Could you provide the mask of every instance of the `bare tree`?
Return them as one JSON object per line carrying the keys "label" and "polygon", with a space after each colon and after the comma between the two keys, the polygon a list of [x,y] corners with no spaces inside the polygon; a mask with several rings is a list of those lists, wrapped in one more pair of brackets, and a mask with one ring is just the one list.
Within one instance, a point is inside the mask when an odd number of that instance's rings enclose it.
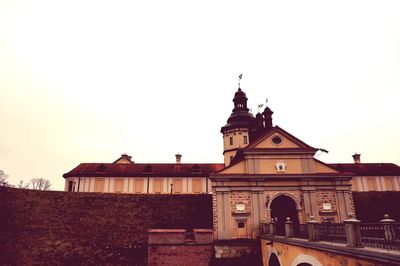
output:
{"label": "bare tree", "polygon": [[9,186],[7,179],[9,176],[8,174],[4,174],[6,173],[2,170],[0,170],[0,186]]}
{"label": "bare tree", "polygon": [[37,190],[48,190],[50,188],[51,184],[49,180],[42,178],[32,178],[30,182],[32,185],[32,189]]}
{"label": "bare tree", "polygon": [[28,189],[30,185],[29,183],[24,183],[23,180],[20,180],[19,184],[17,184],[17,188]]}

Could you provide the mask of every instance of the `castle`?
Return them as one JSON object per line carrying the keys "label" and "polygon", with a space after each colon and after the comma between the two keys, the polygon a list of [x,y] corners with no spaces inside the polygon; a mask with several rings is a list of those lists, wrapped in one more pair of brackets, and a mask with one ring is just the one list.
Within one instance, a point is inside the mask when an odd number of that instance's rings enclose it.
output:
{"label": "castle", "polygon": [[221,129],[224,147],[224,164],[209,163],[195,164],[181,162],[181,155],[176,153],[176,163],[171,164],[163,163],[135,163],[129,155],[124,154],[112,163],[82,163],[64,175],[65,181],[65,191],[83,192],[150,194],[175,194],[208,193],[213,195],[213,222],[214,238],[217,242],[216,248],[218,252],[218,241],[241,239],[256,239],[259,235],[262,222],[276,221],[277,232],[282,234],[285,220],[289,218],[294,224],[295,231],[299,224],[303,224],[312,217],[317,221],[340,223],[347,218],[349,213],[354,213],[354,205],[351,191],[400,191],[400,167],[390,163],[379,163],[367,164],[361,163],[359,154],[353,155],[354,164],[328,164],[316,159],[314,155],[320,150],[307,144],[282,128],[273,124],[273,112],[267,105],[262,113],[252,114],[247,106],[247,96],[240,86],[233,98],[234,108],[226,123]]}

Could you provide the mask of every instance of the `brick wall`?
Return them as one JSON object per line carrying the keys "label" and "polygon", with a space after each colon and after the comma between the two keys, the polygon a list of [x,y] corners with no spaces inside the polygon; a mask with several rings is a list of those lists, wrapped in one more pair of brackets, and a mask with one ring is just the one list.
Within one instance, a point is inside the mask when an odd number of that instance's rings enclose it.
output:
{"label": "brick wall", "polygon": [[208,266],[213,258],[213,231],[210,229],[194,229],[193,231],[189,231],[180,229],[154,229],[149,230],[148,253],[148,266],[155,266],[161,265],[166,266],[173,266],[180,265],[184,266],[188,265],[197,266]]}
{"label": "brick wall", "polygon": [[213,220],[213,231],[214,239],[217,239],[218,235],[217,234],[218,223],[217,210],[217,197],[215,191],[214,191],[212,195],[212,202]]}
{"label": "brick wall", "polygon": [[85,193],[77,193],[25,190],[0,187],[0,265],[33,265],[37,264],[60,265],[106,265],[142,265],[146,264],[147,242],[147,229],[152,228],[212,228],[212,222],[211,195],[140,195]]}

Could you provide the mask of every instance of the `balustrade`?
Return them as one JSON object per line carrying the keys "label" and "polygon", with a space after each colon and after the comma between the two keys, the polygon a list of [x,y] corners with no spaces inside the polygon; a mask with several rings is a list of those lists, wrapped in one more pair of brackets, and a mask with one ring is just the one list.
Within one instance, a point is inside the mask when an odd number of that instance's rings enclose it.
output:
{"label": "balustrade", "polygon": [[[347,244],[348,247],[356,247],[360,248],[364,246],[392,250],[396,250],[400,251],[400,223],[397,223],[386,215],[384,217],[379,223],[362,223],[349,214],[349,218],[342,223],[319,223],[315,221],[313,216],[310,216],[310,220],[305,224],[296,225],[288,218],[285,224],[285,238],[293,238],[291,237],[306,239],[310,241],[323,241]],[[262,223],[262,230],[264,234],[271,235],[276,235],[276,223],[273,219],[270,223]]]}

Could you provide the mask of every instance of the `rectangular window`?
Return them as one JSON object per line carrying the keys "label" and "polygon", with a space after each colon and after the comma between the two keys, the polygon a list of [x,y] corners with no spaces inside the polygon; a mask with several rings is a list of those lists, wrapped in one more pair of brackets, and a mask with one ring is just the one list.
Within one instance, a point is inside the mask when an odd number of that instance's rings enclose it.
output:
{"label": "rectangular window", "polygon": [[173,179],[173,193],[182,193],[182,179]]}
{"label": "rectangular window", "polygon": [[153,192],[156,193],[161,193],[162,191],[162,181],[164,180],[160,179],[154,179]]}
{"label": "rectangular window", "polygon": [[104,178],[96,178],[95,181],[95,192],[104,192]]}
{"label": "rectangular window", "polygon": [[245,228],[245,222],[238,222],[238,228]]}
{"label": "rectangular window", "polygon": [[123,190],[124,180],[122,179],[115,179],[114,190],[116,193],[120,193],[124,191]]}
{"label": "rectangular window", "polygon": [[229,138],[230,144],[231,145],[233,145],[233,137],[231,137]]}
{"label": "rectangular window", "polygon": [[385,183],[387,192],[388,191],[392,191],[396,190],[394,188],[394,182],[393,177],[385,177]]}
{"label": "rectangular window", "polygon": [[244,144],[248,144],[248,140],[247,136],[243,136],[243,140]]}
{"label": "rectangular window", "polygon": [[69,192],[73,192],[74,190],[74,182],[75,181],[72,180],[68,181],[68,190]]}
{"label": "rectangular window", "polygon": [[143,192],[144,184],[144,180],[141,178],[136,179],[135,177],[134,186],[134,192],[137,193],[141,193]]}
{"label": "rectangular window", "polygon": [[202,191],[202,180],[200,179],[193,179],[192,181],[193,189],[193,193],[201,193]]}
{"label": "rectangular window", "polygon": [[371,191],[376,191],[376,188],[375,177],[371,177],[373,178],[367,178],[367,182],[368,190]]}

